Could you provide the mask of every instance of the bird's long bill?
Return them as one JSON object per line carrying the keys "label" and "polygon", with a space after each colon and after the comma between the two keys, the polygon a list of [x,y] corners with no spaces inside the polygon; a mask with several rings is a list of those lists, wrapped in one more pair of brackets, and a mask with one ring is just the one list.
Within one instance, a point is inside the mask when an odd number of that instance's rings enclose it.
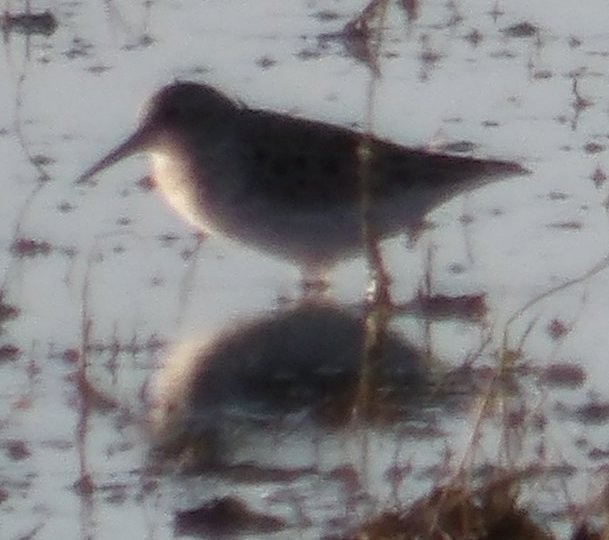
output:
{"label": "bird's long bill", "polygon": [[143,151],[149,147],[151,140],[152,132],[146,125],[142,125],[137,131],[118,146],[112,150],[103,158],[87,170],[77,179],[76,184],[86,183],[92,176],[109,167],[119,161],[136,153]]}

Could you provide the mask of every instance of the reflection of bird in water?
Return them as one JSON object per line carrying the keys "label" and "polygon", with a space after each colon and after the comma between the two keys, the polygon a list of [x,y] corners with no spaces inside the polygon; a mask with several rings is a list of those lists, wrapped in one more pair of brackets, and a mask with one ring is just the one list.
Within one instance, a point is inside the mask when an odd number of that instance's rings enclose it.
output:
{"label": "reflection of bird in water", "polygon": [[[516,163],[443,155],[408,148],[363,135],[348,129],[271,112],[248,109],[208,86],[183,82],[165,86],[150,99],[141,122],[135,133],[81,176],[80,183],[116,162],[134,153],[149,152],[153,159],[155,181],[167,199],[190,223],[206,231],[214,231],[297,263],[307,279],[319,277],[339,260],[362,249],[360,184],[364,174],[369,185],[372,226],[381,239],[407,230],[415,232],[429,211],[455,195],[502,177],[529,172]],[[369,156],[364,168],[361,153]]]}
{"label": "reflection of bird in water", "polygon": [[211,341],[183,347],[168,358],[166,366],[157,373],[150,387],[150,424],[159,446],[171,454],[193,450],[204,458],[226,460],[245,443],[247,433],[273,439],[273,435],[295,433],[302,437],[311,430],[338,430],[352,424],[354,410],[359,410],[358,421],[381,425],[414,418],[421,419],[425,406],[442,400],[432,384],[421,355],[407,342],[388,330],[382,334],[377,356],[364,363],[365,345],[364,316],[352,314],[336,307],[316,304],[304,304],[294,310],[235,326]]}

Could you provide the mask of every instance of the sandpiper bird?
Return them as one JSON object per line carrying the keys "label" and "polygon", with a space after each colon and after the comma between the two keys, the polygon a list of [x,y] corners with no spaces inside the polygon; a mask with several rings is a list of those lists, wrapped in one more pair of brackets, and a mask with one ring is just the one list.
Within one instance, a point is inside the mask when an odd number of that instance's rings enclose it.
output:
{"label": "sandpiper bird", "polygon": [[155,182],[172,206],[195,227],[217,233],[290,260],[300,266],[304,276],[321,276],[338,261],[358,252],[362,247],[360,175],[362,170],[359,148],[365,141],[368,151],[367,171],[372,219],[377,237],[386,238],[405,231],[416,232],[430,210],[457,194],[470,190],[497,178],[530,172],[516,163],[437,154],[425,150],[408,148],[342,127],[268,111],[250,109],[206,85],[189,82],[176,82],[161,89],[147,102],[142,119],[136,132],[83,174],[77,182],[82,182],[120,160],[135,153],[148,152],[152,156]]}

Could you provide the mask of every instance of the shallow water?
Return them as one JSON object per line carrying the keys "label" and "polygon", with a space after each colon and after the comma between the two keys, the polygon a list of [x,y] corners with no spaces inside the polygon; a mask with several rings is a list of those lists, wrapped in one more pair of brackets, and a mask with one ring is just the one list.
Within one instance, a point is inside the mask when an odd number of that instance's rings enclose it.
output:
{"label": "shallow water", "polygon": [[[314,537],[343,534],[361,519],[387,507],[405,506],[465,466],[545,467],[548,473],[526,485],[521,502],[562,534],[571,528],[566,506],[584,504],[602,489],[598,473],[606,468],[608,391],[605,365],[607,345],[607,189],[603,174],[607,141],[607,34],[604,2],[553,2],[551,11],[525,1],[499,3],[491,13],[486,2],[421,1],[417,21],[391,8],[374,100],[373,131],[402,144],[433,147],[462,142],[475,156],[514,159],[535,172],[457,197],[428,216],[431,225],[413,246],[402,236],[384,243],[396,302],[408,303],[419,289],[442,296],[482,295],[486,315],[471,320],[422,317],[405,311],[390,322],[392,340],[417,353],[417,367],[424,376],[414,410],[394,396],[380,423],[361,418],[361,403],[340,386],[318,400],[341,393],[340,407],[360,414],[332,424],[320,423],[301,399],[312,391],[297,386],[297,410],[275,412],[270,405],[218,399],[220,411],[234,415],[222,424],[222,462],[193,467],[193,455],[181,451],[167,464],[150,455],[151,381],[180,342],[219,344],[236,329],[279,319],[299,304],[298,273],[289,265],[218,238],[199,239],[140,179],[148,173],[145,161],[136,157],[103,173],[96,187],[75,187],[78,175],[134,128],[137,110],[151,92],[177,77],[210,83],[250,105],[346,125],[366,126],[369,69],[349,55],[339,41],[318,38],[337,31],[364,6],[362,2],[254,2],[250,7],[228,1],[184,1],[153,5],[143,2],[35,4],[34,10],[51,9],[59,24],[53,33],[6,32],[0,71],[0,140],[4,195],[0,200],[0,259],[2,263],[0,350],[0,520],[3,538],[63,538],[170,537],[196,535],[186,512],[224,497],[246,504],[237,513],[251,517],[233,531],[203,529],[199,536],[218,534],[256,538]],[[362,259],[343,263],[332,276],[332,301],[360,320],[367,282]],[[485,416],[480,413],[507,347],[513,355],[510,375]],[[539,29],[521,38],[508,28],[527,21]],[[350,351],[349,369],[361,375]]]}

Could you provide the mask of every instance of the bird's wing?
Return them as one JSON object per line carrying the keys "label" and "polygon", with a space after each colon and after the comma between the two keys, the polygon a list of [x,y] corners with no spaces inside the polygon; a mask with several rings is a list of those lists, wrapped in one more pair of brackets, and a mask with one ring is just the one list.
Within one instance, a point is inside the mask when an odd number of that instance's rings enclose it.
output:
{"label": "bird's wing", "polygon": [[[438,192],[440,199],[445,191],[447,195],[466,189],[472,182],[479,183],[501,176],[522,174],[527,171],[515,163],[438,154],[424,150],[405,147],[335,125],[301,119],[278,113],[245,109],[242,113],[239,142],[240,152],[245,152],[245,159],[256,176],[254,184],[256,189],[284,203],[292,201],[299,207],[309,206],[328,206],[347,203],[360,197],[361,175],[366,175],[373,199],[394,195],[404,190],[419,189],[430,189]],[[367,145],[369,161],[362,160],[361,145]]]}

